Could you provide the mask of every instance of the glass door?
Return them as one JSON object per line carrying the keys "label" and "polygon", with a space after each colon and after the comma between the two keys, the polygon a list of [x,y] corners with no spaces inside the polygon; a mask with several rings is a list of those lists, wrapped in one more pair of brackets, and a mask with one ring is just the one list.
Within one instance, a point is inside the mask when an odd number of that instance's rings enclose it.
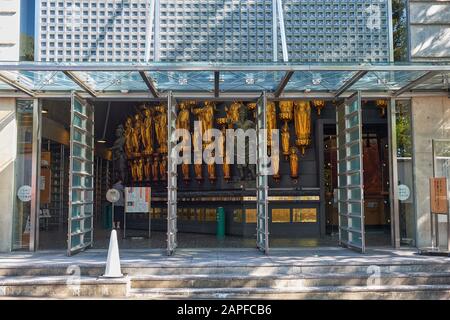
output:
{"label": "glass door", "polygon": [[339,241],[341,245],[358,250],[363,253],[365,249],[364,210],[364,205],[362,151],[362,133],[361,100],[359,92],[344,101],[345,102],[337,107],[337,149],[338,157],[337,162],[338,168],[337,172],[338,178],[338,201],[339,223]]}
{"label": "glass door", "polygon": [[94,191],[93,186],[94,142],[94,111],[93,106],[73,92],[71,96],[71,116],[70,139],[70,161],[69,184],[69,204],[68,227],[68,255],[72,255],[85,249],[92,246],[93,234],[93,217],[94,199],[93,195]]}
{"label": "glass door", "polygon": [[268,164],[266,161],[268,157],[267,148],[266,119],[267,117],[266,107],[267,103],[266,93],[264,92],[257,102],[257,177],[256,181],[257,197],[257,245],[258,249],[268,254],[269,247],[268,232],[268,173]]}
{"label": "glass door", "polygon": [[176,129],[176,101],[171,92],[168,93],[168,113],[167,111],[168,118],[168,131],[169,151],[170,153],[168,159],[168,191],[167,214],[167,255],[172,255],[177,246],[177,153],[175,148],[177,141],[172,136]]}

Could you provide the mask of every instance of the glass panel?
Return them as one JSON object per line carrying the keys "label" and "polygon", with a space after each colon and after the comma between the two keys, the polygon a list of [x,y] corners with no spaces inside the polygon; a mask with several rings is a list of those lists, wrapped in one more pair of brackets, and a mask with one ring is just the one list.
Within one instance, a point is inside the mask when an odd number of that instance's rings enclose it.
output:
{"label": "glass panel", "polygon": [[401,88],[410,82],[422,76],[426,72],[422,71],[399,71],[385,72],[378,71],[374,72],[369,72],[362,78],[354,84],[351,88],[353,90],[397,90]]}
{"label": "glass panel", "polygon": [[357,202],[357,203],[350,202],[352,203],[349,203],[349,208],[350,212],[348,213],[353,214],[360,215],[362,211],[361,208],[361,203]]}
{"label": "glass panel", "polygon": [[97,91],[119,91],[123,90],[136,91],[149,91],[146,85],[141,77],[138,72],[130,71],[117,71],[113,72],[97,71],[90,71],[88,72],[74,72],[78,78],[82,80],[85,84]]}
{"label": "glass panel", "polygon": [[409,100],[407,101],[396,101],[396,129],[397,151],[397,161],[398,179],[399,183],[398,187],[400,230],[401,245],[411,246],[415,246],[416,230],[416,226],[414,204],[413,164],[412,151],[411,109],[411,104]]}
{"label": "glass panel", "polygon": [[353,200],[361,200],[361,189],[359,188],[353,188],[355,189],[350,189],[348,192],[348,199]]}
{"label": "glass panel", "polygon": [[[212,91],[214,88],[214,72],[198,71],[200,72],[147,72],[147,75],[152,78],[155,85],[158,90],[163,91]],[[148,92],[148,87],[144,89]]]}
{"label": "glass panel", "polygon": [[360,180],[360,173],[358,172],[359,173],[349,175],[348,177],[348,181],[349,185],[359,185],[361,181]]}
{"label": "glass panel", "polygon": [[76,141],[84,144],[85,142],[85,136],[83,134],[76,130],[74,130],[73,133],[73,139]]}
{"label": "glass panel", "polygon": [[32,178],[32,158],[33,126],[33,100],[17,100],[16,105],[16,119],[14,124],[14,117],[9,125],[17,125],[17,144],[16,157],[14,162],[15,180],[14,210],[12,236],[12,250],[24,249],[28,249],[30,244],[31,212],[31,198],[26,195],[31,194]]}
{"label": "glass panel", "polygon": [[303,71],[295,72],[286,86],[285,91],[303,91],[307,90],[314,91],[335,91],[341,87],[344,83],[354,75],[354,72],[319,71],[309,72]]}
{"label": "glass panel", "polygon": [[221,75],[220,90],[223,91],[271,91],[275,90],[278,85],[283,78],[285,74],[284,72],[266,72],[262,71],[258,72],[224,72],[219,75]]}
{"label": "glass panel", "polygon": [[358,158],[351,160],[347,162],[348,166],[348,170],[358,170],[360,169],[360,165],[361,163],[359,158]]}
{"label": "glass panel", "polygon": [[349,133],[347,133],[346,140],[347,143],[355,141],[359,139],[359,132],[358,130],[354,130]]}
{"label": "glass panel", "polygon": [[84,119],[77,115],[74,115],[73,118],[73,125],[75,125],[75,126],[80,128],[85,129],[85,125],[86,121]]}
{"label": "glass panel", "polygon": [[71,225],[71,231],[72,233],[76,233],[81,231],[81,227],[80,220],[72,220]]}
{"label": "glass panel", "polygon": [[352,156],[359,155],[360,153],[360,144],[358,143],[356,144],[354,144],[347,148],[348,156]]}
{"label": "glass panel", "polygon": [[74,235],[76,236],[71,236],[71,242],[72,248],[74,248],[78,247],[81,243],[81,235]]}

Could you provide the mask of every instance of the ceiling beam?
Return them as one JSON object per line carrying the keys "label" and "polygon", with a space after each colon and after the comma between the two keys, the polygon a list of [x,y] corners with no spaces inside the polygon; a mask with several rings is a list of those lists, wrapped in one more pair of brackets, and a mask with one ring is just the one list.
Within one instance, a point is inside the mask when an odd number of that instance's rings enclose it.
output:
{"label": "ceiling beam", "polygon": [[158,98],[159,96],[158,92],[154,84],[153,80],[149,77],[145,71],[139,71],[139,73],[141,77],[150,91],[153,96],[153,97]]}
{"label": "ceiling beam", "polygon": [[428,80],[438,74],[440,74],[437,72],[429,71],[416,79],[410,82],[406,85],[393,93],[393,96],[396,97],[400,95],[405,92],[409,91],[421,83],[422,83]]}
{"label": "ceiling beam", "polygon": [[214,71],[214,95],[216,98],[219,97],[219,93],[220,87],[219,83],[220,79],[220,72],[218,71]]}
{"label": "ceiling beam", "polygon": [[97,98],[97,92],[89,86],[73,72],[71,71],[63,71],[64,74],[80,87],[85,91],[91,96],[95,98],[96,96]]}
{"label": "ceiling beam", "polygon": [[294,71],[287,71],[284,76],[282,80],[280,82],[274,93],[274,95],[276,98],[280,96],[284,90],[289,81],[294,73]]}
{"label": "ceiling beam", "polygon": [[358,71],[349,79],[336,91],[335,96],[336,98],[343,94],[346,90],[350,88],[358,81],[368,73],[368,71]]}
{"label": "ceiling beam", "polygon": [[18,81],[10,78],[6,75],[2,73],[0,73],[0,81],[1,81],[14,88],[28,95],[29,96],[34,97],[35,95],[35,93],[30,89],[23,85]]}

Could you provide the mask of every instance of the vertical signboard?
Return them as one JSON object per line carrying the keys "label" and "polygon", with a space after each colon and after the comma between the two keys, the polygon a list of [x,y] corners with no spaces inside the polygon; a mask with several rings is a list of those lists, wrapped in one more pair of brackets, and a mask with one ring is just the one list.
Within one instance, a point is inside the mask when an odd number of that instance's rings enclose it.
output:
{"label": "vertical signboard", "polygon": [[339,223],[339,241],[341,245],[355,249],[361,252],[365,251],[364,210],[363,166],[362,155],[362,131],[361,102],[360,93],[358,92],[343,103],[337,107],[337,130],[338,174],[338,201]]}

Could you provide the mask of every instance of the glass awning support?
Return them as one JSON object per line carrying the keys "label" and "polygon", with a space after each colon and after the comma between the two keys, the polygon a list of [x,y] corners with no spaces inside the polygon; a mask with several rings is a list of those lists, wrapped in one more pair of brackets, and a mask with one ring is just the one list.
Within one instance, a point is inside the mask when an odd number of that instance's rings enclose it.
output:
{"label": "glass awning support", "polygon": [[0,71],[0,81],[1,81],[14,88],[34,98],[35,94],[32,90],[18,82],[18,81],[12,79],[7,75],[5,73],[1,73]]}
{"label": "glass awning support", "polygon": [[98,95],[97,92],[88,85],[73,72],[69,71],[63,71],[64,74],[81,88],[85,91],[91,96],[95,98]]}
{"label": "glass awning support", "polygon": [[369,72],[367,71],[362,71],[362,70],[357,72],[336,91],[335,96],[337,98],[345,92],[350,88],[363,77]]}
{"label": "glass awning support", "polygon": [[158,92],[154,84],[154,83],[153,79],[148,76],[146,72],[142,71],[139,71],[139,73],[142,79],[146,85],[153,96],[153,97],[158,98],[159,96]]}
{"label": "glass awning support", "polygon": [[430,79],[436,75],[440,73],[439,72],[431,71],[429,72],[428,72],[416,79],[412,81],[403,87],[393,93],[393,96],[396,97],[407,91],[412,89],[418,85]]}
{"label": "glass awning support", "polygon": [[278,86],[274,92],[274,97],[278,98],[282,93],[289,81],[294,73],[293,71],[288,71],[284,76],[280,82]]}

